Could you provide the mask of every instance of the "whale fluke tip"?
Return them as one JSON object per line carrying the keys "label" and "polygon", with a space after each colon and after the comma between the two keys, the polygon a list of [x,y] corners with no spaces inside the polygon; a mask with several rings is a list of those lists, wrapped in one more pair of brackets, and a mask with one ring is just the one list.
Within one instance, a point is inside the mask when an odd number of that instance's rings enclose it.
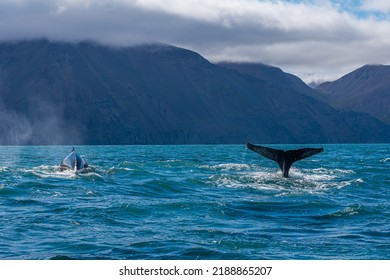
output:
{"label": "whale fluke tip", "polygon": [[249,143],[246,143],[247,148],[261,155],[262,156],[274,161],[278,163],[279,166],[283,173],[283,177],[288,177],[290,166],[295,162],[314,155],[324,151],[323,147],[319,148],[303,148],[295,150],[289,150],[285,151],[266,147],[254,145]]}

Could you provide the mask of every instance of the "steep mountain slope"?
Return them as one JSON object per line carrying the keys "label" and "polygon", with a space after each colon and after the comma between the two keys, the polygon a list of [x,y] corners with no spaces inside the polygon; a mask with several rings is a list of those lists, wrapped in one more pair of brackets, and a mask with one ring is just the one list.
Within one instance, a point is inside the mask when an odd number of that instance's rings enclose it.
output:
{"label": "steep mountain slope", "polygon": [[296,76],[289,73],[286,73],[279,68],[274,66],[258,63],[236,63],[222,62],[217,64],[229,69],[235,70],[241,73],[255,78],[263,81],[270,84],[274,84],[283,89],[300,93],[312,97],[316,95],[316,91],[315,91]]}
{"label": "steep mountain slope", "polygon": [[[390,136],[389,127],[364,114],[350,113],[341,113],[326,104],[313,99],[298,91],[270,80],[269,77],[260,78],[218,65],[212,64],[198,54],[188,50],[164,45],[146,45],[127,48],[113,48],[85,42],[74,44],[39,40],[0,44],[0,144],[174,144],[207,143],[243,143],[250,141],[261,143],[376,142],[382,142]],[[367,129],[374,129],[378,132],[374,135],[366,133]]]}
{"label": "steep mountain slope", "polygon": [[352,72],[333,82],[328,82],[320,85],[316,88],[320,93],[320,99],[327,102],[337,108],[341,109],[367,113],[389,124],[390,124],[390,66],[380,65],[366,65]]}

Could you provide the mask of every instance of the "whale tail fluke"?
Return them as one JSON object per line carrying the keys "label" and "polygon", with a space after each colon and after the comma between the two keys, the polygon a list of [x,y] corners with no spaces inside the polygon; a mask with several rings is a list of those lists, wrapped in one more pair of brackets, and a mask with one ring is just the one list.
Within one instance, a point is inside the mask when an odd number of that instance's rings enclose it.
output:
{"label": "whale tail fluke", "polygon": [[262,146],[254,145],[250,143],[247,143],[247,148],[263,156],[264,157],[277,162],[279,166],[283,173],[283,177],[288,177],[289,171],[293,163],[295,162],[314,155],[319,153],[323,151],[323,148],[304,148],[293,150],[284,151],[284,150],[275,149]]}

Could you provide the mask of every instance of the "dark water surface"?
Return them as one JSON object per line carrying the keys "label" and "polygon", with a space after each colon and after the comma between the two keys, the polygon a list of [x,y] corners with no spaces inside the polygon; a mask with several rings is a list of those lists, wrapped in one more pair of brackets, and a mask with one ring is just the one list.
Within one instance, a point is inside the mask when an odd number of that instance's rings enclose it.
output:
{"label": "dark water surface", "polygon": [[[283,178],[277,164],[247,150],[244,145],[162,146],[80,146],[75,148],[97,171],[86,175],[59,171],[58,164],[72,149],[62,146],[36,147],[0,147],[0,259],[204,259],[390,259],[390,144],[377,145],[324,145],[324,152],[295,164],[290,172],[291,178]],[[277,148],[290,149],[299,147],[292,145],[273,145]]]}

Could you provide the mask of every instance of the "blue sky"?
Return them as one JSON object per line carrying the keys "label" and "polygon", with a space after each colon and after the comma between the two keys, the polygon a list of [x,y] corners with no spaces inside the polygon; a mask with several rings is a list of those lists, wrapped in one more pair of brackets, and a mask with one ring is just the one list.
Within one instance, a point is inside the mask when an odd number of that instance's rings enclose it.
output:
{"label": "blue sky", "polygon": [[[297,4],[300,3],[304,3],[314,5],[318,5],[322,3],[329,2],[340,11],[352,14],[358,18],[362,19],[373,16],[373,17],[377,17],[381,19],[385,18],[388,11],[381,9],[377,3],[381,2],[385,2],[387,0],[376,1],[354,0],[332,0],[328,1],[308,0],[286,0],[284,1]],[[371,3],[367,6],[367,3]],[[374,3],[374,5],[370,4]]]}
{"label": "blue sky", "polygon": [[[375,1],[353,0],[348,0],[344,1],[338,0],[332,0],[331,2],[338,7],[339,7],[340,11],[350,13],[357,17],[361,19],[365,19],[369,17],[373,17],[379,20],[385,20],[389,15],[389,9],[390,5],[384,4],[382,8],[380,2],[386,2],[386,0]],[[385,10],[383,7],[387,7]]]}
{"label": "blue sky", "polygon": [[261,62],[277,66],[300,77],[307,82],[316,81],[333,80],[365,64],[390,64],[390,1],[375,0],[187,0],[13,0],[0,0],[0,41],[31,39],[45,37],[52,40],[72,41],[93,40],[103,44],[126,46],[145,43],[158,42],[175,45],[196,51],[211,61],[232,61]]}

